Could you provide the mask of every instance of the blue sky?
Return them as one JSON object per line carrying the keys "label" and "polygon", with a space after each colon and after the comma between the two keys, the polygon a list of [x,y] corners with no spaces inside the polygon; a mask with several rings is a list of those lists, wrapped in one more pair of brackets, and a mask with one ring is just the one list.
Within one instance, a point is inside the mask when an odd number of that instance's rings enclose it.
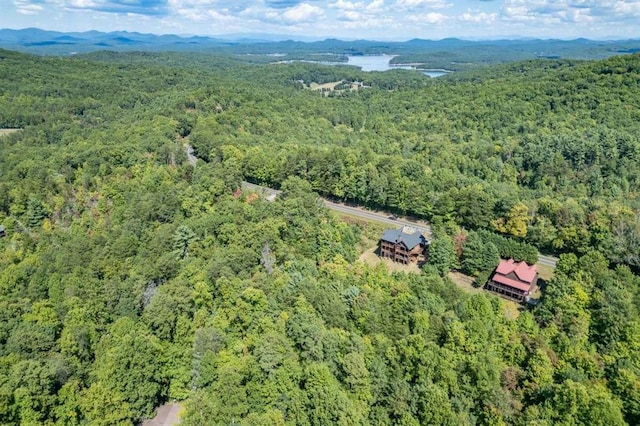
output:
{"label": "blue sky", "polygon": [[438,39],[449,37],[484,39],[526,37],[551,38],[640,38],[640,0],[401,0],[118,0],[0,0],[0,28],[22,28],[33,27],[62,31],[83,31],[90,30],[109,31],[122,30],[161,34],[183,34],[216,35],[246,33],[286,34],[295,37],[307,36],[317,38],[335,37],[345,39],[406,40],[412,38]]}

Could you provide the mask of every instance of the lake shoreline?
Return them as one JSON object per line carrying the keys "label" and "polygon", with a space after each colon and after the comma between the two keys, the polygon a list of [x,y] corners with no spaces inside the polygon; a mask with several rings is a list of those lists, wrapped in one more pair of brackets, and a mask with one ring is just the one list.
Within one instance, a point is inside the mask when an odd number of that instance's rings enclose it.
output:
{"label": "lake shoreline", "polygon": [[381,72],[398,69],[412,70],[420,72],[431,77],[439,77],[456,71],[439,68],[418,68],[425,63],[391,63],[391,60],[400,55],[347,55],[347,61],[343,62],[303,60],[283,60],[272,63],[276,64],[302,62],[303,63],[312,63],[321,65],[338,66],[351,66],[359,68],[362,72]]}
{"label": "lake shoreline", "polygon": [[423,63],[391,63],[392,59],[399,55],[348,55],[348,60],[347,65],[356,66],[365,72],[378,71],[386,71],[396,69],[405,69],[418,71],[431,77],[439,77],[453,72],[455,71],[443,69],[421,68],[418,67],[425,64]]}

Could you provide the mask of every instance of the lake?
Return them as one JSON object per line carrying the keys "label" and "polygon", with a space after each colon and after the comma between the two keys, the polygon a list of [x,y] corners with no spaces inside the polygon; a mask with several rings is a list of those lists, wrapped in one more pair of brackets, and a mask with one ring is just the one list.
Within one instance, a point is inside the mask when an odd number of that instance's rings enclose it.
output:
{"label": "lake", "polygon": [[[416,69],[415,66],[409,65],[391,65],[390,60],[397,55],[365,55],[353,56],[349,55],[347,64],[350,65],[360,67],[364,72],[377,71],[386,71],[392,69]],[[449,73],[452,71],[436,69],[426,69],[418,71],[424,72],[422,73],[431,77],[438,77]]]}

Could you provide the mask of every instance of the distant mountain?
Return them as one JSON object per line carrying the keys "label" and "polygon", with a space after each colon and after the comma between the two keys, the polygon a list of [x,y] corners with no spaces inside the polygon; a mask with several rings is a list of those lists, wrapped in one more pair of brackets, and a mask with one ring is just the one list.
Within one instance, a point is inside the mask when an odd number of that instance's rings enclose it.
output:
{"label": "distant mountain", "polygon": [[[387,42],[371,40],[340,40],[336,39],[314,40],[310,38],[304,41],[292,40],[290,36],[262,34],[234,34],[217,37],[143,34],[136,32],[119,31],[106,33],[95,31],[65,33],[32,28],[19,30],[5,29],[0,30],[0,48],[44,55],[64,55],[86,53],[103,50],[118,51],[146,51],[150,52],[175,51],[216,52],[250,57],[255,63],[261,55],[286,54],[289,60],[308,59],[305,55],[330,54],[341,56],[348,55],[390,54],[397,55],[392,62],[422,64],[426,67],[456,69],[474,65],[540,58],[602,59],[613,55],[640,52],[640,40],[595,41],[586,39],[564,40],[544,40],[523,38],[507,40],[466,40],[455,38],[435,40],[412,39],[405,42]],[[264,63],[270,58],[261,58]]]}
{"label": "distant mountain", "polygon": [[[64,33],[60,32],[43,30],[36,28],[28,28],[23,30],[0,29],[0,48],[22,51],[39,54],[64,54],[89,52],[108,47],[113,50],[150,50],[154,51],[169,50],[193,50],[204,49],[233,45],[242,45],[265,44],[284,42],[292,42],[291,36],[262,34],[243,34],[227,35],[216,38],[204,36],[182,36],[170,34],[159,35],[134,32],[120,31],[106,33],[97,31],[77,32]],[[305,41],[313,41],[318,39],[306,38]]]}
{"label": "distant mountain", "polygon": [[56,41],[67,42],[72,42],[77,43],[85,41],[85,39],[71,36],[67,35],[63,35],[65,36],[60,36],[55,38]]}
{"label": "distant mountain", "polygon": [[202,49],[226,44],[228,42],[207,37],[196,36],[192,37],[182,37],[175,35],[160,35],[121,31],[106,33],[95,31],[63,33],[55,31],[47,31],[35,28],[30,28],[21,30],[4,29],[0,30],[0,47],[2,48],[40,54],[53,54],[53,55],[90,52],[107,48],[111,50],[185,50],[184,45],[197,46]]}
{"label": "distant mountain", "polygon": [[311,42],[321,40],[317,37],[293,36],[292,35],[278,34],[252,33],[238,33],[234,34],[219,35],[214,38],[219,40],[234,41],[244,43],[263,43],[296,40],[294,41]]}

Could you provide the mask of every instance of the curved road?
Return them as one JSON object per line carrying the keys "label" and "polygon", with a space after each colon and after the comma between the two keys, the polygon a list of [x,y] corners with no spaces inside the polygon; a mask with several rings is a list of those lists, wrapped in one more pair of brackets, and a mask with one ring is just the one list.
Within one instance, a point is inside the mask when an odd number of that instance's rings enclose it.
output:
{"label": "curved road", "polygon": [[[392,219],[392,214],[376,212],[333,202],[323,199],[325,205],[332,210],[342,213],[349,214],[367,220],[372,220],[391,225],[395,227],[404,226],[409,226],[415,228],[424,234],[428,240],[432,237],[431,229],[429,225],[425,223],[402,218]],[[279,194],[281,191],[243,181],[242,188],[262,193],[266,196]],[[558,259],[554,257],[539,254],[539,264],[555,268]]]}

